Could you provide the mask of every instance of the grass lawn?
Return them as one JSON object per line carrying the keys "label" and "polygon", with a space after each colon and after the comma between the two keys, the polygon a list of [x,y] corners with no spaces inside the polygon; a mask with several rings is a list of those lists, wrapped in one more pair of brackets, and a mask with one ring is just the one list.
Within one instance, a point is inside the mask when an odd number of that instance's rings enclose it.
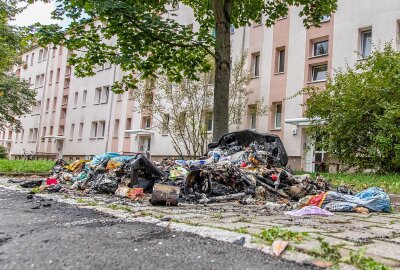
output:
{"label": "grass lawn", "polygon": [[[391,193],[400,193],[400,174],[389,174],[385,175],[373,174],[369,174],[353,173],[355,174],[347,173],[349,174],[341,173],[336,174],[334,173],[322,173],[321,175],[326,179],[330,180],[333,186],[346,185],[358,191],[360,191],[369,187],[377,186],[383,188],[386,192]],[[316,173],[313,174],[313,178]]]}
{"label": "grass lawn", "polygon": [[54,165],[54,161],[36,160],[31,161],[27,160],[14,160],[0,159],[0,172],[3,173],[49,173],[52,168]]}

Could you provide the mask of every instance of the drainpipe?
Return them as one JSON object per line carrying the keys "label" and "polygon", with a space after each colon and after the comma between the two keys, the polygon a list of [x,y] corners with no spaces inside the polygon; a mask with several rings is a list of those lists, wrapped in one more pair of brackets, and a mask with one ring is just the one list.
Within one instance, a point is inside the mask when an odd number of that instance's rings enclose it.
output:
{"label": "drainpipe", "polygon": [[[110,135],[111,119],[111,118],[113,107],[114,94],[111,95],[111,99],[110,101],[111,103],[108,121],[107,134],[105,149],[105,153],[106,152],[108,151],[108,147]],[[114,65],[113,81],[112,79],[113,84],[114,84],[116,77],[116,75],[117,65]],[[110,89],[111,91],[111,87],[110,85]],[[110,95],[110,92],[109,93]]]}
{"label": "drainpipe", "polygon": [[45,107],[43,103],[44,103],[46,90],[47,90],[47,79],[49,66],[50,58],[50,52],[51,50],[49,48],[50,46],[47,47],[48,51],[46,63],[46,70],[44,80],[43,90],[41,104],[41,109],[39,117],[39,124],[37,137],[36,142],[35,151],[35,155],[38,151],[38,147],[41,131],[43,126],[42,123],[42,117],[44,112],[43,110]]}

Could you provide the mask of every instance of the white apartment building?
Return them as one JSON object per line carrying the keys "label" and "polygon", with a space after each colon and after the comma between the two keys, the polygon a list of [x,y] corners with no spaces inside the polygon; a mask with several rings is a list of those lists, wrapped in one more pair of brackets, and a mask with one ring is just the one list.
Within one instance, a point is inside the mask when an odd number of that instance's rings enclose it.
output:
{"label": "white apartment building", "polygon": [[[253,91],[248,104],[248,111],[242,125],[229,127],[231,131],[246,129],[254,129],[259,132],[277,134],[282,140],[289,156],[289,166],[296,170],[314,171],[317,164],[323,159],[324,151],[311,150],[306,152],[308,142],[305,131],[308,121],[303,117],[304,109],[302,105],[307,97],[299,96],[288,99],[304,87],[312,85],[323,86],[328,74],[334,74],[334,70],[347,64],[352,65],[366,57],[374,50],[376,45],[391,42],[395,46],[399,40],[400,23],[400,1],[392,0],[339,0],[337,12],[328,17],[324,17],[320,28],[304,28],[302,20],[298,15],[300,8],[291,8],[288,16],[277,21],[275,25],[269,28],[259,24],[231,30],[233,59],[244,50],[248,51],[247,67],[251,71],[252,79],[249,86]],[[38,92],[36,106],[32,109],[32,113],[22,117],[23,132],[17,133],[10,131],[0,132],[0,142],[8,148],[11,157],[21,156],[25,150],[46,158],[78,158],[110,151],[128,154],[149,151],[153,159],[158,159],[167,156],[176,156],[170,138],[154,128],[146,115],[132,110],[137,106],[127,93],[116,95],[110,91],[110,86],[122,77],[123,72],[115,65],[105,65],[98,68],[95,77],[76,78],[72,67],[67,65],[68,51],[64,48],[43,48],[37,47],[21,56],[26,63],[17,70],[17,74],[31,83]],[[192,25],[195,31],[197,26],[191,8],[180,5],[176,10],[170,11],[177,14],[176,19],[183,25]],[[267,116],[256,117],[250,113],[257,100],[262,99],[269,105],[274,105],[275,110]]]}

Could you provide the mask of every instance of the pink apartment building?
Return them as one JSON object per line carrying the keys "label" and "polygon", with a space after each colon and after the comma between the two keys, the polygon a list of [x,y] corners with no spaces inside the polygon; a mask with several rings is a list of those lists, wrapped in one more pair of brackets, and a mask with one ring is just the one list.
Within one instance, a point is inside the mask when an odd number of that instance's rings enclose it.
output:
{"label": "pink apartment building", "polygon": [[[288,99],[304,87],[311,85],[323,86],[328,74],[334,74],[334,70],[347,64],[352,65],[370,54],[379,43],[392,42],[395,47],[399,39],[400,1],[392,0],[383,1],[373,0],[339,0],[339,7],[336,13],[322,19],[320,28],[305,29],[299,16],[299,8],[291,8],[288,17],[279,19],[273,27],[268,28],[261,24],[231,30],[233,58],[244,50],[248,52],[248,68],[253,76],[249,86],[254,92],[250,98],[246,115],[242,125],[230,126],[231,131],[246,129],[253,129],[259,132],[277,134],[283,141],[289,156],[289,164],[292,169],[312,171],[325,154],[323,150],[305,147],[313,143],[308,140],[304,129],[308,124],[308,120],[304,117],[302,104],[306,97],[300,96]],[[20,157],[24,151],[46,158],[57,158],[74,159],[109,151],[128,153],[149,152],[153,158],[158,159],[167,156],[176,156],[169,137],[153,127],[152,120],[144,113],[139,113],[132,110],[136,105],[127,93],[116,95],[110,91],[110,86],[122,76],[122,71],[116,66],[108,64],[97,68],[96,76],[84,78],[75,77],[72,67],[67,64],[68,52],[64,47],[44,48],[36,47],[21,56],[26,63],[17,69],[17,74],[30,82],[31,86],[38,91],[37,102],[31,113],[22,117],[23,132],[17,133],[10,131],[0,132],[0,143],[7,147],[11,157]],[[171,11],[182,25],[191,25],[196,30],[197,25],[191,9],[180,4],[178,8]],[[275,109],[267,116],[252,115],[252,108],[261,98]]]}

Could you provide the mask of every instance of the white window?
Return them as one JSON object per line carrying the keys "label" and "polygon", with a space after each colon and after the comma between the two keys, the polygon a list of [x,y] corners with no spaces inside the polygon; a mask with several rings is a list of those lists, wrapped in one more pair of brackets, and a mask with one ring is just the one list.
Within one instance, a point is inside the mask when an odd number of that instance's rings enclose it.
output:
{"label": "white window", "polygon": [[44,127],[43,126],[42,134],[42,138],[43,140],[46,135],[46,129],[48,128]]}
{"label": "white window", "polygon": [[98,127],[97,138],[104,138],[105,134],[105,125],[106,127],[105,121],[99,121],[98,123]]}
{"label": "white window", "polygon": [[113,136],[114,138],[118,137],[119,130],[119,126],[120,120],[118,119],[116,119],[114,125],[114,131]]}
{"label": "white window", "polygon": [[25,58],[25,63],[28,64],[29,62],[29,54],[27,54]]}
{"label": "white window", "polygon": [[31,61],[30,65],[33,66],[34,60],[34,53],[32,53],[31,60]]}
{"label": "white window", "polygon": [[369,30],[361,32],[361,54],[362,58],[366,58],[371,54],[372,50],[372,30]]}
{"label": "white window", "polygon": [[312,82],[325,81],[327,77],[327,66],[326,64],[324,65],[316,66],[312,67]]}
{"label": "white window", "polygon": [[84,123],[80,123],[78,136],[78,140],[81,140],[83,135],[83,131]]}
{"label": "white window", "polygon": [[328,40],[324,40],[326,41],[314,42],[313,45],[313,56],[325,55],[328,54]]}
{"label": "white window", "polygon": [[24,138],[24,129],[22,129],[21,132],[20,142],[22,143]]}
{"label": "white window", "polygon": [[63,136],[64,134],[64,125],[60,125],[59,128],[59,130],[58,135]]}
{"label": "white window", "polygon": [[330,15],[323,15],[321,18],[321,23],[324,22],[326,22],[330,20]]}
{"label": "white window", "polygon": [[38,88],[40,84],[40,75],[37,75],[35,79],[35,88]]}
{"label": "white window", "polygon": [[72,141],[73,141],[75,128],[75,124],[71,124],[70,135],[70,136],[69,140]]}
{"label": "white window", "polygon": [[96,121],[97,122],[92,122],[91,127],[91,138],[95,138],[97,137],[98,127],[98,122]]}
{"label": "white window", "polygon": [[95,99],[94,104],[100,104],[101,100],[101,96],[102,88],[100,87],[98,88],[96,88],[95,91]]}
{"label": "white window", "polygon": [[84,90],[83,92],[82,103],[82,107],[85,107],[86,105],[87,94],[87,90]]}
{"label": "white window", "polygon": [[254,53],[253,55],[252,53],[253,69],[253,77],[259,77],[260,71],[259,67],[260,63],[260,54],[258,53]]}
{"label": "white window", "polygon": [[42,60],[43,61],[47,60],[48,49],[46,47],[43,51]]}
{"label": "white window", "polygon": [[38,63],[42,61],[43,55],[43,49],[39,50],[39,52]]}
{"label": "white window", "polygon": [[44,73],[40,75],[40,87],[43,87],[44,86],[44,82],[45,74]]}
{"label": "white window", "polygon": [[282,104],[276,104],[275,108],[274,123],[274,128],[277,129],[281,129],[282,115]]}
{"label": "white window", "polygon": [[51,70],[49,76],[49,85],[52,85],[53,74],[53,70]]}
{"label": "white window", "polygon": [[149,116],[147,116],[143,118],[143,121],[144,129],[150,129],[151,127],[151,117]]}
{"label": "white window", "polygon": [[249,105],[248,107],[249,117],[250,115],[249,123],[250,125],[250,129],[256,129],[257,125],[257,114],[256,105]]}
{"label": "white window", "polygon": [[68,77],[66,80],[65,78],[64,84],[64,88],[69,88],[70,86],[70,80]]}
{"label": "white window", "polygon": [[60,68],[57,69],[56,79],[56,83],[58,83],[60,79]]}
{"label": "white window", "polygon": [[101,97],[101,101],[102,105],[103,103],[107,103],[108,101],[109,95],[109,91],[110,87],[106,86],[102,88]]}
{"label": "white window", "polygon": [[[126,126],[125,130],[131,130],[132,124],[132,118],[127,118],[126,121]],[[125,133],[125,137],[130,137],[129,133]]]}
{"label": "white window", "polygon": [[281,49],[277,49],[277,73],[284,73],[285,69],[285,48],[279,48]]}
{"label": "white window", "polygon": [[75,92],[74,97],[74,104],[73,108],[77,108],[78,99],[79,93],[77,92]]}
{"label": "white window", "polygon": [[67,109],[66,108],[62,108],[61,111],[60,119],[61,118],[65,118],[66,117]]}
{"label": "white window", "polygon": [[46,102],[46,113],[50,112],[49,111],[50,105],[50,99],[48,98]]}
{"label": "white window", "polygon": [[57,97],[54,97],[53,102],[53,108],[52,109],[54,113],[56,110],[57,101]]}

